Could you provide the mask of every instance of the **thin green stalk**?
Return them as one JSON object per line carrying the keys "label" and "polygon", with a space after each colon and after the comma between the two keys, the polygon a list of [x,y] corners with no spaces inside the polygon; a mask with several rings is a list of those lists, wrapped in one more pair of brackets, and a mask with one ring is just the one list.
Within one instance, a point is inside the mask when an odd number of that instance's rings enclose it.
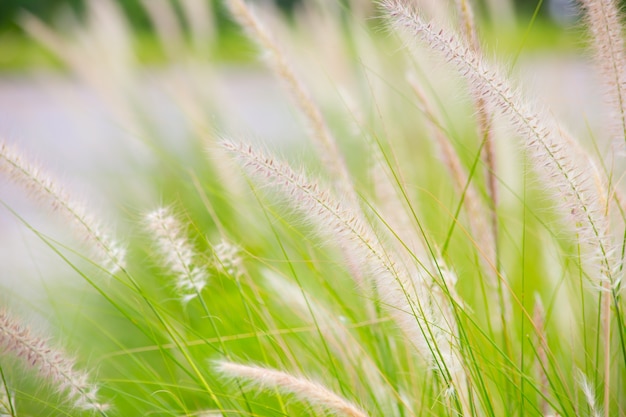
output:
{"label": "thin green stalk", "polygon": [[[16,212],[3,201],[0,200],[0,203],[52,250],[68,265],[76,272],[91,286],[125,317],[129,322],[134,324],[140,331],[150,338],[149,333],[144,329],[117,303],[100,287],[90,278],[76,266],[56,247],[51,243],[49,239],[40,232],[36,230]],[[156,310],[153,303],[150,302],[138,285],[124,269],[122,271],[129,279],[138,293],[164,327],[185,358],[193,369],[196,376],[219,407],[219,400],[189,356],[182,348],[178,341],[173,335],[161,316]],[[174,356],[168,353],[167,356],[177,364],[178,364],[183,371],[193,378],[193,374],[188,372],[184,366],[176,360]],[[162,350],[163,353],[168,351]]]}
{"label": "thin green stalk", "polygon": [[6,397],[8,410],[10,413],[11,417],[16,417],[17,415],[13,405],[13,397],[10,391],[4,372],[2,365],[0,363],[0,382],[2,383],[3,393]]}
{"label": "thin green stalk", "polygon": [[262,209],[267,223],[270,227],[273,235],[277,242],[293,277],[301,291],[312,319],[320,340],[324,348],[326,354],[330,362],[334,378],[339,384],[342,395],[346,394],[346,389],[340,377],[334,360],[318,323],[315,315],[300,281],[297,273],[290,259],[277,231],[270,220],[264,205],[260,200],[252,184],[249,184],[255,198]]}

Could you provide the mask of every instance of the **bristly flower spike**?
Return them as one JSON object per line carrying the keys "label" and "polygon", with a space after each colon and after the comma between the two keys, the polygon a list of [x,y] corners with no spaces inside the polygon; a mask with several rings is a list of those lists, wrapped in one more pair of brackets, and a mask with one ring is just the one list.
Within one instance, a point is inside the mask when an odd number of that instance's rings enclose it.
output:
{"label": "bristly flower spike", "polygon": [[98,387],[94,384],[90,383],[88,374],[82,371],[77,371],[75,361],[64,352],[50,346],[47,340],[33,334],[29,328],[25,327],[5,311],[0,310],[0,351],[9,353],[21,360],[26,367],[37,372],[41,378],[55,385],[59,391],[65,393],[73,408],[86,411],[105,411],[109,405],[98,402],[97,395]]}
{"label": "bristly flower spike", "polygon": [[235,156],[244,169],[255,179],[265,184],[274,186],[284,195],[289,196],[290,203],[309,219],[322,236],[330,236],[342,247],[350,250],[359,261],[378,290],[377,295],[404,334],[407,340],[423,358],[431,361],[451,375],[456,389],[462,390],[460,379],[455,377],[462,373],[463,369],[459,361],[460,356],[456,342],[456,324],[440,314],[450,306],[442,305],[442,299],[433,296],[433,289],[427,283],[427,278],[415,265],[409,266],[400,262],[398,253],[384,245],[367,221],[349,206],[345,206],[320,185],[307,179],[303,173],[294,171],[288,165],[273,159],[249,145],[222,140],[221,145]]}
{"label": "bristly flower spike", "polygon": [[64,190],[60,183],[38,166],[27,158],[16,148],[0,141],[0,172],[4,172],[16,183],[28,190],[33,197],[47,203],[71,222],[78,237],[90,243],[98,262],[110,273],[114,274],[125,267],[125,259],[126,251],[101,224],[94,216],[90,214],[83,204]]}
{"label": "bristly flower spike", "polygon": [[592,274],[597,283],[607,282],[613,286],[619,281],[614,277],[619,268],[614,256],[613,244],[608,231],[608,219],[604,213],[602,201],[605,193],[598,189],[594,167],[590,166],[589,158],[580,154],[580,148],[571,146],[572,141],[550,115],[541,113],[515,89],[509,83],[498,68],[488,65],[485,59],[463,43],[456,36],[423,21],[411,7],[401,0],[385,0],[383,4],[395,28],[426,43],[430,48],[444,56],[468,82],[476,94],[507,117],[521,138],[537,170],[552,180],[544,182],[553,188],[561,203],[566,216],[572,218],[573,224],[581,239],[592,251],[591,258],[597,270]]}
{"label": "bristly flower spike", "polygon": [[257,366],[245,365],[227,361],[219,361],[215,363],[215,370],[226,377],[242,381],[257,389],[272,391],[276,390],[293,395],[300,400],[321,408],[336,416],[355,417],[367,417],[368,414],[352,403],[336,394],[321,384],[302,377],[295,376],[285,372]]}
{"label": "bristly flower spike", "polygon": [[217,268],[221,270],[232,277],[237,278],[243,274],[243,260],[241,256],[241,248],[225,239],[224,239],[213,247],[214,254]]}
{"label": "bristly flower spike", "polygon": [[613,124],[611,133],[616,143],[623,148],[626,143],[626,60],[623,36],[623,28],[620,22],[620,14],[616,0],[579,0],[586,13],[587,24],[592,36],[592,45],[596,55],[596,64],[603,79],[603,83],[606,89],[605,95],[611,107]]}
{"label": "bristly flower spike", "polygon": [[187,302],[199,295],[208,282],[209,274],[205,267],[198,264],[197,260],[198,256],[190,241],[184,234],[181,224],[169,208],[162,207],[151,212],[145,216],[146,228],[150,232],[155,243],[163,266],[169,269],[170,273],[176,277],[176,285],[182,296],[183,301]]}
{"label": "bristly flower spike", "polygon": [[335,190],[342,193],[351,204],[356,206],[358,201],[347,166],[334,137],[329,129],[321,111],[311,97],[304,85],[291,68],[287,58],[268,30],[263,26],[261,22],[250,9],[244,0],[228,0],[226,3],[232,15],[248,34],[251,40],[257,44],[266,53],[270,64],[279,79],[285,83],[287,90],[292,97],[294,102],[304,117],[311,133],[311,137],[318,150],[318,154],[325,165],[335,185]]}

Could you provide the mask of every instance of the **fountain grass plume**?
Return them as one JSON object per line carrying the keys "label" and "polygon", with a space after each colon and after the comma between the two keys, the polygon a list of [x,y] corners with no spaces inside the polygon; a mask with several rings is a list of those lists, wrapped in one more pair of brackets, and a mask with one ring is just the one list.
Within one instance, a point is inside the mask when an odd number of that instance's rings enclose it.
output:
{"label": "fountain grass plume", "polygon": [[587,26],[591,34],[591,41],[595,54],[595,61],[603,80],[605,88],[605,96],[611,108],[611,133],[616,143],[623,149],[626,142],[626,59],[623,36],[624,31],[620,21],[621,17],[617,2],[613,0],[579,0],[585,12]]}
{"label": "fountain grass plume", "polygon": [[58,213],[72,224],[76,235],[82,240],[89,243],[95,258],[110,274],[114,274],[124,268],[126,250],[101,223],[95,216],[90,213],[83,203],[68,193],[59,182],[35,163],[30,160],[15,147],[2,142],[0,146],[0,171],[6,174],[8,178],[25,189],[36,200],[40,201]]}
{"label": "fountain grass plume", "polygon": [[296,75],[292,69],[287,58],[268,30],[263,25],[250,9],[244,0],[227,0],[226,3],[232,15],[235,19],[248,34],[251,40],[258,45],[266,55],[271,67],[275,72],[278,78],[284,82],[297,107],[304,117],[311,132],[311,137],[318,150],[318,154],[327,170],[329,175],[333,180],[337,191],[345,194],[351,204],[356,206],[358,201],[352,185],[352,180],[343,156],[340,151],[336,140],[329,129],[322,113],[301,81]]}
{"label": "fountain grass plume", "polygon": [[0,350],[4,355],[9,354],[20,360],[25,368],[35,371],[43,381],[49,384],[53,384],[59,392],[64,393],[72,407],[79,410],[101,412],[107,411],[108,405],[97,401],[98,386],[89,382],[89,376],[86,372],[77,370],[75,361],[64,352],[51,346],[46,339],[33,334],[29,328],[24,326],[4,310],[0,310]]}
{"label": "fountain grass plume", "polygon": [[229,275],[235,278],[240,277],[244,272],[243,259],[241,255],[241,248],[226,239],[222,239],[218,244],[212,246],[213,251],[217,268]]}
{"label": "fountain grass plume", "polygon": [[199,295],[208,283],[209,274],[206,268],[198,262],[198,255],[189,240],[184,234],[182,225],[169,208],[161,207],[145,215],[146,228],[155,242],[159,257],[163,265],[176,279],[176,287],[181,294],[183,301],[187,302]]}
{"label": "fountain grass plume", "polygon": [[399,0],[385,0],[383,4],[392,25],[399,31],[424,42],[434,51],[442,55],[468,82],[476,97],[480,97],[506,117],[519,135],[537,171],[549,179],[544,183],[554,191],[555,200],[561,203],[565,218],[569,218],[580,239],[589,249],[589,259],[595,270],[590,273],[598,288],[606,281],[612,286],[618,284],[616,277],[620,267],[615,258],[614,247],[608,229],[608,220],[602,203],[605,192],[598,189],[593,167],[589,167],[589,159],[577,153],[556,121],[547,114],[538,111],[534,104],[522,96],[521,92],[513,87],[497,67],[491,65],[462,41],[454,34],[425,22],[406,2]]}
{"label": "fountain grass plume", "polygon": [[277,390],[284,393],[294,395],[297,399],[313,406],[322,408],[330,414],[335,416],[358,417],[368,417],[367,413],[358,406],[343,398],[318,382],[277,370],[259,366],[245,365],[227,361],[216,361],[214,365],[215,370],[225,377],[244,382],[251,388],[262,390],[273,391]]}
{"label": "fountain grass plume", "polygon": [[343,248],[349,250],[361,263],[376,288],[376,294],[405,336],[405,342],[412,346],[421,357],[432,363],[435,369],[439,369],[456,392],[463,396],[462,405],[465,409],[468,405],[463,374],[462,356],[459,350],[455,320],[450,292],[439,294],[437,284],[430,281],[430,276],[416,265],[407,265],[397,260],[404,258],[385,246],[359,213],[335,199],[330,191],[324,189],[318,184],[309,180],[304,174],[294,171],[287,165],[270,157],[248,145],[222,139],[222,146],[233,154],[235,158],[254,180],[274,187],[289,198],[290,204],[303,214],[324,237],[330,237]]}
{"label": "fountain grass plume", "polygon": [[579,386],[583,393],[584,398],[590,410],[590,416],[595,417],[600,417],[604,414],[601,407],[597,403],[595,390],[592,384],[589,380],[587,376],[582,370],[578,370],[578,374],[577,377]]}
{"label": "fountain grass plume", "polygon": [[[256,180],[277,187],[282,193],[290,198],[290,203],[302,213],[323,236],[328,237],[332,236],[342,247],[349,248],[352,252],[368,270],[370,276],[378,288],[387,289],[380,294],[389,308],[398,314],[412,317],[409,292],[415,290],[422,292],[424,286],[413,286],[406,272],[398,270],[398,264],[381,244],[379,240],[358,213],[336,201],[328,190],[324,190],[319,184],[312,182],[302,173],[298,173],[285,164],[270,157],[248,145],[227,140],[222,140],[222,146],[233,154],[247,172]],[[403,329],[415,337],[422,332],[409,324],[410,320],[400,319]]]}

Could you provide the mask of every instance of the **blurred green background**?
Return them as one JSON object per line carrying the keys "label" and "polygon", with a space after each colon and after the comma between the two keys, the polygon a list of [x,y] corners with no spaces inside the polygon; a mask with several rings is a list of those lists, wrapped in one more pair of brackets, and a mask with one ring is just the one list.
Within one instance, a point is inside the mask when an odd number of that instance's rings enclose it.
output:
{"label": "blurred green background", "polygon": [[[575,49],[580,47],[580,39],[573,41],[566,38],[564,28],[577,28],[575,0],[477,0],[473,2],[487,25],[483,25],[483,36],[486,40],[495,35],[490,28],[500,25],[496,42],[490,42],[507,54],[520,48],[519,39],[524,37],[524,48],[541,49],[548,47],[561,50]],[[87,2],[96,0],[0,0],[0,72],[20,72],[31,69],[44,68],[61,69],[62,65],[42,46],[32,41],[22,30],[19,24],[21,15],[25,12],[32,14],[62,31],[64,24],[60,17],[63,11],[73,10],[79,17],[84,11]],[[140,0],[114,0],[123,10],[130,25],[135,33],[135,48],[140,62],[144,64],[164,63],[164,54],[155,38],[151,22]],[[248,60],[251,54],[240,46],[246,41],[232,23],[220,0],[205,0],[211,2],[216,22],[217,36],[214,43],[207,46],[205,51],[201,51],[222,62],[240,62]],[[514,2],[518,25],[510,25],[510,20],[488,15],[489,8],[498,2],[505,3],[509,1]],[[261,3],[274,2],[286,15],[290,15],[300,5],[312,0],[248,0]],[[170,0],[173,8],[181,15],[178,1]],[[525,34],[532,20],[534,28],[533,32]],[[327,0],[341,2],[347,9],[349,4],[347,0]],[[497,25],[505,21],[509,23]]]}
{"label": "blurred green background", "polygon": [[[43,19],[49,21],[57,13],[60,8],[67,7],[80,11],[87,0],[1,0],[0,5],[0,29],[5,30],[17,30],[16,18],[23,9]],[[572,4],[574,0],[512,0],[515,4],[517,12],[523,14],[532,14],[539,6],[539,15],[545,18],[550,18],[551,9],[567,7],[567,4]],[[134,27],[141,30],[150,30],[149,21],[141,5],[139,0],[119,0],[118,2],[125,10]],[[288,14],[300,3],[313,0],[272,0]],[[476,4],[480,10],[486,10],[486,0],[476,0]],[[223,16],[223,12],[216,7],[217,16]],[[218,3],[213,1],[214,5]]]}
{"label": "blurred green background", "polygon": [[[63,8],[71,8],[78,12],[82,11],[86,2],[91,0],[2,0],[0,3],[0,27],[3,30],[20,30],[15,22],[22,11],[27,11],[48,22]],[[140,30],[150,30],[150,23],[147,15],[139,0],[118,0],[117,3],[121,5],[135,29]],[[288,13],[302,0],[273,0],[282,10]],[[215,10],[220,20],[223,20],[224,14],[223,10],[218,6],[216,1],[212,1]],[[176,7],[176,2],[171,3]]]}

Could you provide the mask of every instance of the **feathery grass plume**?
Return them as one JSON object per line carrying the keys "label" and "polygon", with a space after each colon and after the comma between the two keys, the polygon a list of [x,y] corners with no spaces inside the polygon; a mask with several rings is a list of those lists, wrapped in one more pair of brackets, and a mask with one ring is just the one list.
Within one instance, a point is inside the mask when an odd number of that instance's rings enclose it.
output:
{"label": "feathery grass plume", "polygon": [[175,217],[170,208],[161,207],[145,215],[146,230],[150,233],[157,247],[158,253],[164,266],[168,268],[170,273],[176,277],[176,286],[182,296],[183,302],[187,302],[199,295],[208,282],[209,274],[207,270],[197,262],[198,256],[191,243],[185,235],[180,221]]}
{"label": "feathery grass plume", "polygon": [[[438,277],[441,273],[444,281],[443,285],[448,287],[450,298],[457,299],[453,286],[456,284],[446,279],[453,276],[448,274],[446,268],[441,268],[438,262],[431,255],[431,250],[436,253],[436,248],[430,247],[421,232],[416,232],[409,215],[411,209],[406,207],[406,202],[399,197],[396,185],[400,187],[404,185],[394,184],[392,178],[393,174],[389,172],[390,167],[382,161],[383,157],[379,149],[372,149],[375,155],[371,175],[374,179],[374,186],[379,206],[377,210],[383,220],[390,235],[393,235],[391,241],[395,250],[398,260],[402,262],[403,269],[409,271],[409,275],[425,277],[422,285],[428,285],[428,278]],[[454,320],[446,323],[444,319],[441,326],[437,323],[438,319],[451,318],[449,314],[442,314],[442,309],[449,313],[450,309],[440,306],[438,311],[431,309],[430,303],[424,300],[421,306],[422,314],[428,317],[434,330],[431,335],[437,340],[441,340],[441,329],[449,329],[449,334],[456,334],[456,330],[452,331],[454,327]],[[427,295],[427,299],[439,296],[437,284],[431,283]],[[441,299],[442,305],[449,305],[449,299]],[[446,368],[459,369],[455,364],[452,368],[447,363]],[[416,260],[420,264],[416,266]],[[440,350],[445,349],[440,346]]]}
{"label": "feathery grass plume", "polygon": [[[232,15],[239,24],[247,33],[249,37],[265,54],[270,66],[281,81],[285,84],[286,88],[306,122],[319,157],[333,183],[333,188],[342,195],[355,210],[360,208],[358,199],[349,170],[335,138],[329,129],[321,112],[302,82],[293,71],[286,56],[268,31],[250,9],[244,0],[227,0],[227,5]],[[341,251],[349,267],[351,274],[358,280],[362,280],[362,273],[354,256],[347,249],[342,247]]]}
{"label": "feathery grass plume", "polygon": [[66,353],[54,348],[48,344],[47,340],[33,334],[29,328],[25,327],[5,311],[0,309],[0,351],[11,354],[21,360],[25,367],[36,371],[42,378],[55,385],[59,392],[65,393],[72,407],[79,410],[104,412],[109,405],[98,402],[97,395],[98,388],[95,384],[89,383],[89,377],[87,373],[75,369],[75,361],[68,357]]}
{"label": "feathery grass plume", "polygon": [[379,293],[383,301],[394,315],[399,325],[422,352],[427,352],[420,329],[415,320],[414,306],[411,305],[414,297],[408,293],[414,291],[422,296],[426,288],[419,280],[412,283],[406,273],[399,272],[397,264],[381,245],[369,226],[365,224],[358,213],[334,200],[329,192],[322,190],[320,186],[308,180],[305,175],[294,171],[288,166],[269,157],[245,144],[222,140],[222,146],[233,153],[243,167],[255,180],[265,182],[276,187],[284,194],[290,197],[290,203],[305,215],[324,236],[332,236],[339,245],[350,249],[366,268],[375,281],[375,285],[382,290]]}
{"label": "feathery grass plume", "polygon": [[329,192],[324,190],[317,184],[308,180],[305,175],[294,171],[288,166],[269,157],[245,144],[222,140],[222,146],[232,152],[246,171],[255,179],[274,186],[290,198],[290,203],[306,216],[323,236],[331,236],[339,245],[351,251],[366,269],[378,290],[377,295],[405,335],[408,341],[424,359],[430,360],[445,374],[458,393],[462,394],[464,389],[460,379],[463,369],[460,365],[460,355],[456,341],[456,325],[448,314],[443,314],[451,306],[442,304],[440,297],[432,297],[432,285],[428,285],[424,273],[415,266],[408,268],[396,260],[398,256],[384,247],[372,229],[357,212],[335,200]]}
{"label": "feathery grass plume", "polygon": [[60,183],[24,155],[15,147],[0,141],[0,172],[4,172],[10,179],[24,188],[36,199],[43,201],[70,221],[77,236],[90,244],[94,257],[109,273],[114,274],[124,268],[126,251],[122,245],[111,237],[112,233],[108,232],[94,216],[88,213],[87,208],[80,202],[64,190]]}
{"label": "feathery grass plume", "polygon": [[497,68],[491,66],[481,57],[459,40],[456,36],[423,21],[410,6],[400,0],[385,0],[383,4],[394,27],[422,40],[433,50],[442,54],[466,78],[476,94],[507,117],[520,136],[537,170],[552,180],[544,183],[553,188],[567,216],[572,218],[575,228],[583,242],[593,251],[591,255],[594,267],[598,269],[590,274],[597,284],[607,280],[612,287],[620,281],[614,277],[620,267],[614,258],[614,252],[608,228],[608,219],[605,215],[602,204],[603,193],[597,189],[593,172],[593,167],[589,167],[589,159],[580,155],[570,145],[570,141],[559,127],[556,121],[547,114],[539,114],[532,104],[523,98],[521,94],[513,88]]}
{"label": "feathery grass plume", "polygon": [[620,13],[617,2],[613,0],[579,0],[585,11],[587,24],[592,36],[592,45],[596,55],[596,63],[606,88],[605,94],[611,107],[613,115],[610,119],[613,124],[611,134],[613,138],[622,148],[626,142],[626,60],[623,36],[623,29],[620,19]]}
{"label": "feathery grass plume", "polygon": [[358,205],[358,199],[354,190],[352,180],[344,159],[340,152],[336,140],[330,131],[321,112],[302,83],[293,71],[286,57],[270,34],[249,8],[244,0],[227,0],[226,2],[232,15],[248,34],[251,40],[257,44],[267,54],[267,58],[279,79],[284,82],[295,103],[305,118],[311,132],[311,136],[317,148],[319,155],[327,170],[329,177],[333,179],[336,190],[346,196],[350,203],[356,206]]}
{"label": "feathery grass plume", "polygon": [[456,273],[441,259],[438,248],[432,248],[435,258],[432,262],[433,271],[428,274],[434,278],[430,285],[429,298],[421,306],[422,310],[431,322],[431,336],[434,340],[433,344],[437,350],[435,359],[440,371],[446,374],[450,379],[445,381],[448,385],[446,389],[447,400],[452,400],[453,394],[458,399],[461,407],[459,411],[462,415],[472,415],[472,403],[473,389],[471,385],[471,378],[464,366],[463,358],[459,344],[458,329],[454,304],[458,305],[457,309],[462,309],[463,301],[457,292],[455,286],[458,280]]}
{"label": "feathery grass plume", "polygon": [[[119,93],[120,87],[125,89],[130,86],[129,79],[130,71],[134,64],[133,47],[131,31],[117,3],[112,0],[102,0],[87,3],[84,16],[79,20],[77,16],[69,14],[65,16],[68,28],[65,34],[41,21],[36,17],[24,12],[19,23],[27,33],[57,56],[81,78],[86,81],[108,100],[114,97],[118,100],[112,101],[111,105],[124,104],[117,102],[123,98]],[[94,67],[92,59],[97,59],[100,65]],[[122,106],[121,110],[127,111],[130,106]]]}
{"label": "feathery grass plume", "polygon": [[284,393],[293,395],[299,400],[321,408],[334,415],[352,417],[365,417],[369,415],[358,406],[339,396],[321,384],[302,377],[298,377],[288,373],[269,368],[240,364],[222,360],[214,363],[216,371],[226,377],[244,382],[254,388],[261,390],[273,391],[277,390]]}
{"label": "feathery grass plume", "polygon": [[583,371],[579,369],[578,372],[578,383],[583,393],[586,402],[590,410],[590,415],[593,417],[601,417],[603,413],[601,407],[598,406],[596,402],[596,396],[595,391],[593,387],[587,377]]}
{"label": "feathery grass plume", "polygon": [[217,267],[227,274],[235,278],[240,277],[243,273],[243,260],[240,253],[241,249],[236,245],[224,239],[219,243],[212,247],[213,249]]}

